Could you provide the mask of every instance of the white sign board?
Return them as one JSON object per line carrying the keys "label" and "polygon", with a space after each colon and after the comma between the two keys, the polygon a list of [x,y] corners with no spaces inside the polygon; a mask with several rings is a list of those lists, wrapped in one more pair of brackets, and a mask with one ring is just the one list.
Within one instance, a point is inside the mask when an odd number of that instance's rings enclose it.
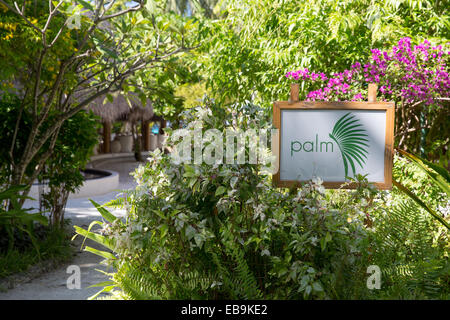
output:
{"label": "white sign board", "polygon": [[338,187],[352,178],[359,174],[366,175],[369,181],[374,183],[380,188],[391,188],[393,121],[393,105],[385,103],[347,102],[338,103],[316,102],[305,103],[301,102],[293,104],[279,102],[274,104],[274,122],[279,129],[279,171],[274,177],[274,184],[281,186],[291,186],[294,182],[310,180],[315,177],[321,177],[326,187]]}

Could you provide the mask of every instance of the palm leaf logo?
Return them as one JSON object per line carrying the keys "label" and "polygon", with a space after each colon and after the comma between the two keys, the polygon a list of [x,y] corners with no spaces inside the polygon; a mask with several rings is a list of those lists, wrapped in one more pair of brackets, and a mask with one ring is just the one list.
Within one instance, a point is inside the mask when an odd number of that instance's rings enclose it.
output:
{"label": "palm leaf logo", "polygon": [[366,131],[355,116],[349,112],[339,119],[334,126],[332,133],[329,134],[330,138],[334,140],[340,149],[344,165],[345,173],[346,178],[348,175],[348,168],[350,164],[354,177],[355,175],[355,161],[362,169],[368,153],[366,147],[369,148]]}

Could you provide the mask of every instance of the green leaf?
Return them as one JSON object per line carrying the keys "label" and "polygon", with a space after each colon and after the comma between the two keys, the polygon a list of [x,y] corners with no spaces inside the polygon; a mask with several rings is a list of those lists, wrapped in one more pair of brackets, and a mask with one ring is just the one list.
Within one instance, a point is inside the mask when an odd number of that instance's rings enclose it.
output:
{"label": "green leaf", "polygon": [[102,281],[104,282],[97,283],[87,287],[87,288],[102,287],[108,286],[115,285],[115,282],[111,281]]}
{"label": "green leaf", "polygon": [[160,228],[161,236],[161,238],[164,238],[168,232],[168,225],[166,224],[162,224]]}
{"label": "green leaf", "polygon": [[196,232],[196,231],[192,226],[188,225],[185,230],[185,234],[189,241],[190,240],[194,237],[194,236]]}
{"label": "green leaf", "polygon": [[197,246],[201,248],[203,244],[204,241],[202,236],[201,235],[197,233],[197,234],[194,235],[194,240]]}
{"label": "green leaf", "polygon": [[78,226],[74,226],[76,233],[92,240],[110,249],[110,250],[114,250],[115,246],[115,242],[111,239],[105,237],[101,235],[85,230]]}
{"label": "green leaf", "polygon": [[450,198],[450,175],[448,171],[444,168],[440,166],[430,162],[420,157],[409,153],[403,150],[398,150],[400,154],[406,157],[413,162],[420,168],[432,179],[434,183],[440,187],[443,192],[445,192]]}
{"label": "green leaf", "polygon": [[106,251],[98,250],[94,248],[87,246],[86,246],[84,250],[95,254],[104,258],[107,259],[115,260],[117,258],[111,253]]}
{"label": "green leaf", "polygon": [[312,288],[309,284],[308,286],[306,286],[305,292],[306,296],[309,296],[312,290]]}
{"label": "green leaf", "polygon": [[216,191],[215,194],[215,196],[219,196],[225,193],[226,192],[226,188],[223,186],[219,186]]}
{"label": "green leaf", "polygon": [[235,189],[234,188],[235,186],[238,181],[238,177],[234,176],[230,179],[230,184],[231,188]]}
{"label": "green leaf", "polygon": [[148,12],[148,13],[153,14],[156,10],[156,3],[152,0],[150,0],[146,2],[145,7]]}
{"label": "green leaf", "polygon": [[94,10],[93,6],[87,1],[81,0],[77,0],[78,2],[82,4],[82,6],[86,9],[88,9],[92,11]]}
{"label": "green leaf", "polygon": [[106,93],[106,96],[107,100],[111,103],[113,103],[114,99],[112,95],[108,93],[107,95]]}
{"label": "green leaf", "polygon": [[187,164],[184,164],[184,168],[185,172],[184,171],[183,177],[188,177],[186,178],[195,177],[197,176],[195,172],[195,169]]}
{"label": "green leaf", "polygon": [[313,290],[317,292],[323,292],[323,288],[321,284],[318,282],[314,282],[313,285]]}
{"label": "green leaf", "polygon": [[96,208],[105,220],[109,221],[108,222],[112,223],[115,221],[119,219],[112,214],[106,209],[92,199],[89,199],[90,201]]}
{"label": "green leaf", "polygon": [[109,292],[117,286],[115,285],[111,285],[113,286],[107,286],[103,288],[103,289],[99,291],[95,294],[89,297],[88,296],[88,300],[93,300],[102,293],[105,292]]}
{"label": "green leaf", "polygon": [[409,189],[393,179],[392,181],[394,185],[406,194],[413,200],[432,215],[433,217],[441,223],[448,229],[450,230],[450,225],[437,213],[426,204],[411,191]]}

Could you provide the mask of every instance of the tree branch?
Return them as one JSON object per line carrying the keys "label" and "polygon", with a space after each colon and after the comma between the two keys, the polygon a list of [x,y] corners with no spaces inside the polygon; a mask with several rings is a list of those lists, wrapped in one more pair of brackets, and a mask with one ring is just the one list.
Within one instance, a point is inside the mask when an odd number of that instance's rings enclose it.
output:
{"label": "tree branch", "polygon": [[[40,173],[43,166],[48,159],[52,154],[56,143],[60,128],[59,126],[56,131],[53,135],[51,139],[49,148],[42,154],[37,166],[28,180],[27,187],[23,193],[22,196],[27,196],[33,183]],[[27,199],[21,199],[20,205],[22,206],[24,202]]]}
{"label": "tree branch", "polygon": [[[22,100],[21,106],[19,112],[16,123],[15,127],[11,144],[10,152],[9,153],[11,161],[11,163],[14,167],[15,161],[14,156],[13,154],[16,140],[19,127],[22,116],[23,111],[25,107],[25,102]],[[27,94],[28,88],[27,88],[25,93],[25,97]]]}
{"label": "tree branch", "polygon": [[101,16],[100,19],[100,21],[104,21],[123,15],[129,13],[129,12],[133,12],[141,10],[143,8],[141,2],[139,2],[139,3],[137,6],[126,9],[123,10],[116,13],[105,16]]}
{"label": "tree branch", "polygon": [[[10,5],[3,0],[0,0],[0,4],[1,3],[7,7],[10,10],[16,14],[22,17],[26,22],[26,23],[40,33],[42,33],[42,30],[29,21],[21,11],[19,10],[16,2],[14,2],[16,8],[11,7]],[[25,9],[25,7],[22,8]]]}

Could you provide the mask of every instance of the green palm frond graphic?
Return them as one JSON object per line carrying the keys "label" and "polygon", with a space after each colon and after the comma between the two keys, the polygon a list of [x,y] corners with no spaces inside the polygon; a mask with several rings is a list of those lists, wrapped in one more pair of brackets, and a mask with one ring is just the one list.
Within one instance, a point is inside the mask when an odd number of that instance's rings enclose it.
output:
{"label": "green palm frond graphic", "polygon": [[346,178],[348,175],[348,167],[351,166],[353,172],[353,176],[355,176],[355,161],[362,168],[368,154],[367,148],[369,147],[366,131],[355,116],[349,112],[339,119],[334,126],[332,133],[329,134],[330,138],[336,142],[341,152],[343,160]]}

